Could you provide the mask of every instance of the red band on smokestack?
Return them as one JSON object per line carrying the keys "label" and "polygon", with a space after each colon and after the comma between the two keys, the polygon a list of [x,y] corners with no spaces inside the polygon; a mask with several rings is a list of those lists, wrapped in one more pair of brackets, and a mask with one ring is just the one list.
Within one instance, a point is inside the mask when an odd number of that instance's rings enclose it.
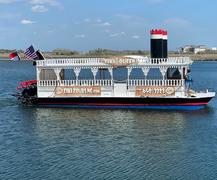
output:
{"label": "red band on smokestack", "polygon": [[165,30],[163,30],[162,32],[162,36],[163,35],[167,36],[168,34],[169,33]]}
{"label": "red band on smokestack", "polygon": [[163,36],[162,38],[163,35],[162,36],[163,31],[162,29],[155,29],[151,30],[150,34],[151,32],[151,39],[163,39]]}
{"label": "red band on smokestack", "polygon": [[164,30],[158,29],[154,29],[152,30],[151,31],[151,35],[162,35],[163,31]]}
{"label": "red band on smokestack", "polygon": [[162,32],[163,39],[167,40],[168,38],[168,32],[164,30]]}
{"label": "red band on smokestack", "polygon": [[154,29],[150,31],[151,35],[163,35],[167,36],[168,34],[169,33],[165,30],[159,29]]}

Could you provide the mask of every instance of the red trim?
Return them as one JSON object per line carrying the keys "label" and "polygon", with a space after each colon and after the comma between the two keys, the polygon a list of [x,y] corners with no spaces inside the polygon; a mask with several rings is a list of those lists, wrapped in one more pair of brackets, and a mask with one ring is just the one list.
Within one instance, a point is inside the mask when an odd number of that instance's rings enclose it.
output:
{"label": "red trim", "polygon": [[165,30],[161,29],[153,29],[150,31],[151,35],[162,35],[167,36],[168,34],[169,33]]}
{"label": "red trim", "polygon": [[158,29],[154,29],[152,30],[151,31],[151,35],[162,35],[162,31],[164,30]]}
{"label": "red trim", "polygon": [[162,34],[163,36],[167,36],[168,34],[168,32],[164,30],[163,29]]}
{"label": "red trim", "polygon": [[18,90],[24,88],[25,88],[33,84],[37,84],[37,80],[28,80],[30,81],[20,82],[20,86],[17,87]]}

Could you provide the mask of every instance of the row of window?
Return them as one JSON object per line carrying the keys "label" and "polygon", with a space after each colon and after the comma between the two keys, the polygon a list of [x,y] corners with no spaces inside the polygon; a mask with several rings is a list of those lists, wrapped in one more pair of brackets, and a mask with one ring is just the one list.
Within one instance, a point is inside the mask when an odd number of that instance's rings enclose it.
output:
{"label": "row of window", "polygon": [[[163,78],[159,68],[153,68],[149,70],[147,77],[145,77],[143,72],[141,68],[136,68],[131,71],[129,78],[130,79],[145,79],[143,78],[150,79],[161,79]],[[121,81],[129,79],[128,78],[128,73],[127,68],[117,68],[113,69],[113,79]],[[54,80],[58,79],[53,69],[45,69],[41,71],[40,76],[40,80]],[[60,73],[60,79],[63,80],[75,80],[76,76],[73,70],[71,69],[63,69]],[[80,72],[78,79],[84,79],[88,80],[90,79],[94,79],[93,74],[90,69],[82,69]],[[166,79],[181,79],[181,77],[180,72],[176,69],[169,68],[167,72],[167,76]],[[99,69],[98,73],[97,71],[96,79],[111,79],[111,75],[108,69]]]}

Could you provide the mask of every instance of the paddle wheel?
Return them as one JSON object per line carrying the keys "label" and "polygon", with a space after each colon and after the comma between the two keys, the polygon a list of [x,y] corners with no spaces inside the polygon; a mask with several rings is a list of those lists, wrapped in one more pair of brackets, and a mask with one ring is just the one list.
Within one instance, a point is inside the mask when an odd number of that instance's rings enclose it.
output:
{"label": "paddle wheel", "polygon": [[22,104],[30,105],[34,104],[34,100],[36,99],[37,95],[37,80],[28,80],[30,81],[21,82],[17,88],[17,92],[18,91],[15,95]]}

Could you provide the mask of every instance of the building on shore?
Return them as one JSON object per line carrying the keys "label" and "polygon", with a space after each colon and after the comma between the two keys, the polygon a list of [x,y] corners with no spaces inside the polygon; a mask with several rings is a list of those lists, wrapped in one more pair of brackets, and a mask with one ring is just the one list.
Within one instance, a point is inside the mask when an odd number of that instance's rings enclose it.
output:
{"label": "building on shore", "polygon": [[192,53],[197,54],[203,52],[204,52],[209,49],[205,46],[203,45],[196,46],[194,45],[187,45],[185,46],[180,48],[180,52],[183,53]]}

